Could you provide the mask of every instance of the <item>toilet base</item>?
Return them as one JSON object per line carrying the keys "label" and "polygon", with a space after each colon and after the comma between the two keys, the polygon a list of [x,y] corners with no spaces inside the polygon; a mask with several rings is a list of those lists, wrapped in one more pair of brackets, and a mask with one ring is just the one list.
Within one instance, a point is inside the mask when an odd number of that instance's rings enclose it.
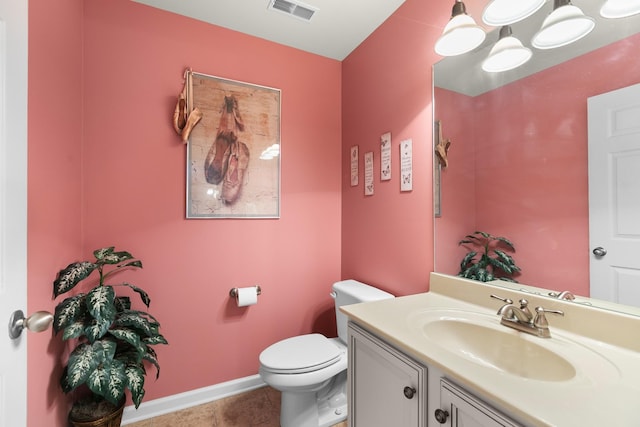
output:
{"label": "toilet base", "polygon": [[332,378],[326,386],[317,391],[304,393],[283,391],[281,399],[281,412],[280,423],[281,427],[329,427],[347,419],[346,371],[345,371]]}

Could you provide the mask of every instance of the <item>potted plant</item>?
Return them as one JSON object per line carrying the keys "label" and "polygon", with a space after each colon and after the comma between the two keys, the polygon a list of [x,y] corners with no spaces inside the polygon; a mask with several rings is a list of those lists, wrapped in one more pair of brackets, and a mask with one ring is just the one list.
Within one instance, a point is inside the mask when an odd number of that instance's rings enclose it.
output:
{"label": "potted plant", "polygon": [[457,275],[466,278],[486,282],[498,279],[513,282],[517,282],[512,276],[521,270],[515,263],[514,259],[504,251],[515,252],[515,248],[512,242],[504,237],[498,237],[482,231],[475,231],[474,233],[466,236],[463,240],[459,241],[458,245],[472,245],[475,249],[470,249],[460,264],[460,271]]}
{"label": "potted plant", "polygon": [[147,308],[151,300],[144,290],[129,283],[107,284],[107,279],[124,270],[142,268],[142,263],[126,251],[115,251],[113,247],[94,250],[95,261],[73,262],[58,273],[53,285],[54,299],[76,288],[83,280],[86,285],[93,272],[97,270],[97,275],[88,287],[63,300],[55,308],[53,327],[56,334],[62,332],[62,340],[74,340],[74,346],[69,356],[60,381],[65,394],[77,389],[86,396],[74,402],[69,418],[74,426],[102,426],[115,427],[120,426],[125,400],[125,390],[129,389],[133,403],[137,409],[144,395],[145,363],[155,365],[157,379],[160,369],[153,345],[168,343],[159,332],[160,325],[154,317],[145,311],[134,309],[129,296],[116,294],[116,288],[138,295]]}

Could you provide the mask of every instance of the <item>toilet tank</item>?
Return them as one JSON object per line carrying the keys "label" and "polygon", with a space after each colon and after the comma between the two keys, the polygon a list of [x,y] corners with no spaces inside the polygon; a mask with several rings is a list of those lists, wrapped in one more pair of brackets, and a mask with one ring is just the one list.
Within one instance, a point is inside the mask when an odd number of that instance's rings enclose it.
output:
{"label": "toilet tank", "polygon": [[364,302],[374,301],[394,298],[394,295],[358,281],[350,279],[334,283],[332,287],[333,291],[331,295],[335,300],[335,304],[336,320],[339,339],[346,344],[347,342],[347,323],[349,318],[339,310],[341,306]]}

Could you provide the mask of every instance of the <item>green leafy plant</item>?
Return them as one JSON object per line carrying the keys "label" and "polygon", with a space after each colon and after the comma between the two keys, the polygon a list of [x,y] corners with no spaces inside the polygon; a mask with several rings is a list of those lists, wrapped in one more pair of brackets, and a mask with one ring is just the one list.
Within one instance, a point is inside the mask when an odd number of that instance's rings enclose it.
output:
{"label": "green leafy plant", "polygon": [[117,406],[124,402],[126,389],[130,390],[134,406],[138,408],[144,395],[145,361],[156,367],[156,379],[161,371],[153,345],[168,343],[159,332],[160,323],[148,312],[133,309],[130,297],[125,295],[116,295],[116,288],[133,291],[148,309],[151,299],[143,289],[128,283],[112,285],[106,283],[107,279],[124,270],[142,268],[142,263],[126,251],[115,251],[113,246],[94,251],[95,261],[74,262],[59,272],[53,284],[54,299],[70,291],[96,271],[98,276],[90,289],[66,298],[56,306],[53,327],[56,334],[61,332],[64,340],[76,340],[77,344],[70,354],[60,381],[63,391],[68,393],[83,385],[87,386],[95,401],[105,400]]}
{"label": "green leafy plant", "polygon": [[482,231],[475,231],[474,233],[466,236],[463,240],[459,241],[458,245],[469,245],[473,246],[462,260],[458,276],[484,282],[499,279],[513,282],[517,282],[512,276],[520,271],[513,258],[504,251],[515,252],[515,248],[512,242],[504,237],[498,237]]}

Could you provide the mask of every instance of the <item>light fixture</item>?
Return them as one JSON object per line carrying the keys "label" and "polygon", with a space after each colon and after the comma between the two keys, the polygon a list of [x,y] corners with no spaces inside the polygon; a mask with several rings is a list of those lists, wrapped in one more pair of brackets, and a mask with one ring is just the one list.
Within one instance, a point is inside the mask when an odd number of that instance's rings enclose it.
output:
{"label": "light fixture", "polygon": [[477,25],[473,18],[466,13],[466,8],[464,4],[461,0],[456,0],[452,10],[452,17],[445,27],[443,33],[437,41],[435,45],[435,50],[439,55],[446,56],[453,56],[466,53],[478,47],[484,40],[486,36],[485,32],[481,27]]}
{"label": "light fixture", "polygon": [[491,50],[488,56],[482,63],[482,70],[489,72],[500,72],[510,70],[519,67],[528,61],[532,56],[531,50],[523,46],[521,42],[512,35],[512,30],[510,26],[504,26],[500,29],[498,41]]}
{"label": "light fixture", "polygon": [[572,5],[570,0],[554,0],[554,10],[547,17],[544,21],[542,27],[534,36],[531,44],[538,49],[551,49],[567,45],[576,41],[585,36],[593,30],[595,23],[593,19],[584,15],[582,11],[577,7]]}
{"label": "light fixture", "polygon": [[540,9],[547,0],[521,0],[517,1],[511,0],[492,0],[485,8],[483,12],[482,19],[486,24],[494,26],[502,26],[511,24],[524,19],[530,16]]}
{"label": "light fixture", "polygon": [[610,18],[622,18],[634,15],[640,13],[640,0],[607,0],[600,10],[601,17]]}

